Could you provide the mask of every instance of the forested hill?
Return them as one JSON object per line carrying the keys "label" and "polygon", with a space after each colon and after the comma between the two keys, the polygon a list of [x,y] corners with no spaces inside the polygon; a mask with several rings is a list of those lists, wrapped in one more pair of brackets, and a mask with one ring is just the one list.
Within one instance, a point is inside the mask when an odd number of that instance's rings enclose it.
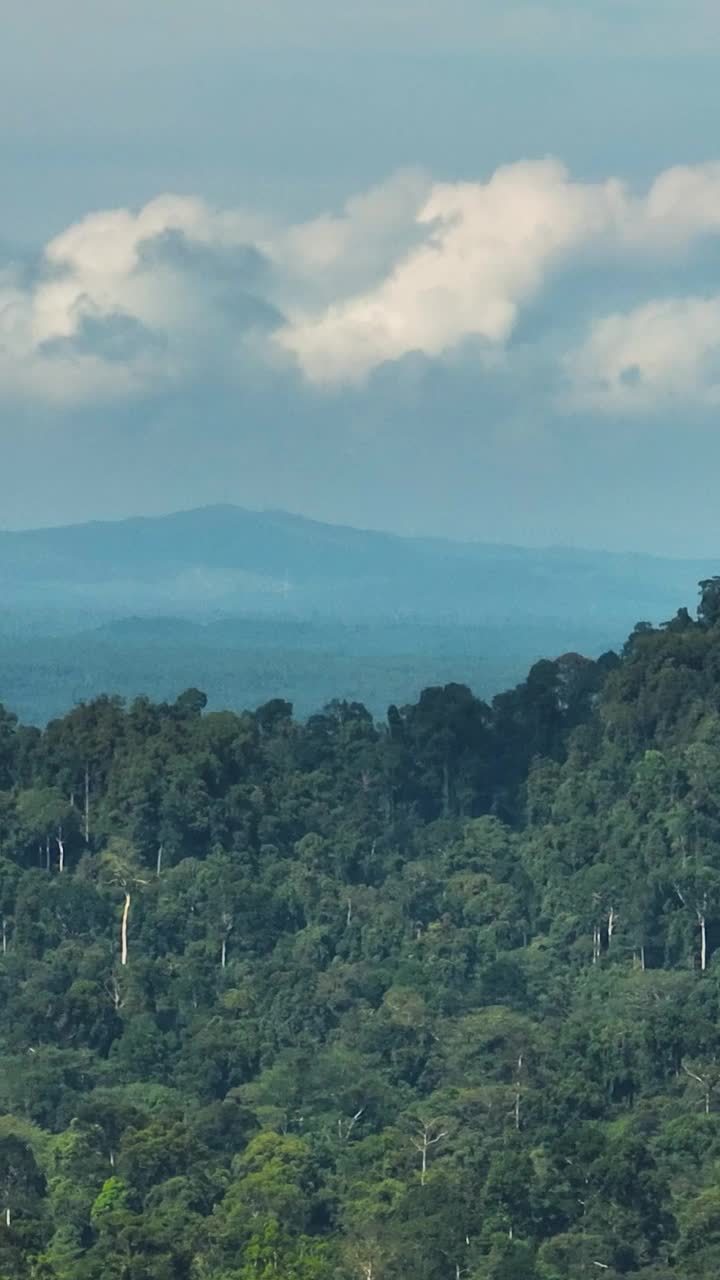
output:
{"label": "forested hill", "polygon": [[522,685],[485,705],[461,685],[433,688],[377,725],[360,704],[336,703],[300,724],[282,699],[245,714],[207,712],[197,690],[170,704],[100,698],[39,731],[0,718],[0,1270],[6,1280],[578,1280],[593,1276],[715,1280],[720,1273],[720,578],[705,583],[697,620],[683,610],[662,628],[638,627],[621,653],[592,662],[575,655],[537,664]]}
{"label": "forested hill", "polygon": [[100,522],[59,528],[0,533],[0,583],[4,608],[3,629],[13,625],[28,630],[28,618],[35,618],[42,635],[60,621],[112,618],[162,613],[206,618],[225,613],[350,620],[408,617],[436,622],[450,620],[478,623],[565,620],[577,628],[600,623],[599,630],[622,635],[638,617],[660,620],[713,568],[708,562],[562,548],[527,548],[396,535],[328,524],[280,511],[252,511],[232,506],[219,506],[155,517]]}
{"label": "forested hill", "polygon": [[250,511],[225,505],[157,517],[0,533],[0,666],[3,700],[24,722],[40,725],[109,689],[131,700],[140,695],[170,702],[201,677],[210,709],[241,710],[279,696],[293,702],[297,718],[304,718],[331,699],[363,702],[374,716],[383,716],[389,702],[415,702],[424,686],[465,682],[486,699],[517,683],[539,657],[577,650],[593,658],[620,645],[638,617],[658,623],[694,592],[696,581],[714,572],[714,563],[562,548],[527,548],[394,535],[326,524],[278,511]]}

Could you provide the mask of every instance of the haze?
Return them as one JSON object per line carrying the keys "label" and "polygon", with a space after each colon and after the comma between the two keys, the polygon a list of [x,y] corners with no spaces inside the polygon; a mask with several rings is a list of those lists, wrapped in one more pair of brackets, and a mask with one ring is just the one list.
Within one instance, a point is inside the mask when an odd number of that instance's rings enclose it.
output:
{"label": "haze", "polygon": [[716,551],[720,321],[717,7],[697,0],[588,4],[403,3],[288,3],[125,3],[115,9],[91,3],[5,0],[0,65],[0,155],[3,171],[0,277],[0,524],[18,528],[230,502],[386,530],[526,544],[561,544],[705,557]]}

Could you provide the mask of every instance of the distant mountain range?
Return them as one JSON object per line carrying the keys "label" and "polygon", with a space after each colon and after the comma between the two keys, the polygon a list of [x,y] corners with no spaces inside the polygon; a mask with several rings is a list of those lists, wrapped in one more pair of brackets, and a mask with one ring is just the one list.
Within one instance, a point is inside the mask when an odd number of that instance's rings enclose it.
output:
{"label": "distant mountain range", "polygon": [[486,698],[522,680],[533,661],[574,650],[593,656],[621,644],[637,620],[661,621],[673,613],[679,601],[695,604],[698,580],[715,572],[715,563],[553,548],[541,550],[396,536],[328,525],[280,512],[254,512],[233,507],[214,507],[161,517],[0,534],[0,699],[28,721],[40,723],[101,692],[170,699],[192,684],[208,692],[211,707],[251,708],[277,695],[291,700],[302,717],[335,697],[359,700],[380,716],[391,702],[411,702],[426,685],[462,681]]}
{"label": "distant mountain range", "polygon": [[694,605],[697,580],[716,571],[720,560],[685,560],[558,548],[532,549],[481,543],[412,538],[330,525],[282,512],[216,506],[160,517],[142,518],[0,534],[0,589],[6,626],[52,614],[58,623],[161,614],[198,620],[239,615],[351,621],[414,619],[419,622],[503,623],[541,620],[591,626],[598,620],[622,633],[640,619],[663,620],[682,599]]}

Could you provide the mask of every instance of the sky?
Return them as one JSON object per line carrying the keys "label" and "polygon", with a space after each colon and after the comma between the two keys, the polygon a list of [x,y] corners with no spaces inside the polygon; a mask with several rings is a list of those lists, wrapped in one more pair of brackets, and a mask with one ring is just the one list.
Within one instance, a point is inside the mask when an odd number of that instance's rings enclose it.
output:
{"label": "sky", "polygon": [[362,0],[122,0],[0,0],[0,527],[15,528],[156,513],[217,502],[286,509],[329,521],[422,534],[536,545],[563,544],[686,556],[720,553],[716,476],[720,475],[720,7],[715,0]]}

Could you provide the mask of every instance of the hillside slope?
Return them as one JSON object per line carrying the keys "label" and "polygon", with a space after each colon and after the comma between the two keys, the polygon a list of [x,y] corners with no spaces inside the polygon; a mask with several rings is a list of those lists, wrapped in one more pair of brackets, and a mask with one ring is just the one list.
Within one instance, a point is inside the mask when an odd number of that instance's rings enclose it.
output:
{"label": "hillside slope", "polygon": [[535,619],[561,619],[629,628],[639,616],[660,622],[679,600],[690,598],[697,580],[713,572],[713,564],[555,548],[539,550],[394,536],[389,534],[332,526],[282,512],[253,512],[234,507],[213,507],[166,516],[0,534],[0,585],[5,611],[40,616],[57,611],[96,616],[168,612],[207,617],[218,612],[267,612],[350,620],[397,616],[482,622]]}
{"label": "hillside slope", "polygon": [[683,610],[664,629],[638,628],[620,656],[538,663],[519,687],[484,704],[459,684],[431,689],[379,725],[357,704],[335,703],[300,726],[280,699],[243,715],[204,712],[204,696],[191,689],[173,704],[93,702],[38,733],[0,714],[0,1264],[4,1280],[445,1280],[576,1280],[602,1272],[610,1280],[715,1280],[720,1260],[720,581],[707,584],[697,621]]}

